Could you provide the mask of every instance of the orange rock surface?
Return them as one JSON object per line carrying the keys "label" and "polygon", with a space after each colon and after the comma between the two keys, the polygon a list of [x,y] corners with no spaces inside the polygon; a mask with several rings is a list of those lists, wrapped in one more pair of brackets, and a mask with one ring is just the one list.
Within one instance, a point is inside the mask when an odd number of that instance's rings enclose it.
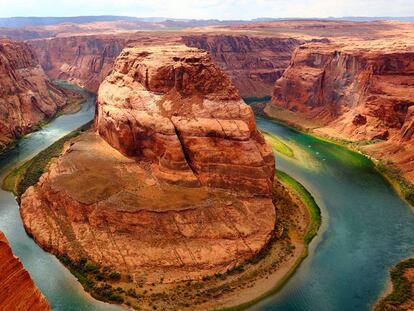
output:
{"label": "orange rock surface", "polygon": [[378,140],[382,142],[361,148],[378,158],[392,160],[403,169],[407,178],[414,182],[414,140],[413,136],[414,80],[414,49],[398,42],[353,42],[344,44],[307,44],[297,49],[288,68],[276,84],[271,105],[285,108],[317,122],[319,126],[315,131],[326,135],[352,140]]}
{"label": "orange rock surface", "polygon": [[17,310],[26,311],[37,311],[50,310],[49,304],[45,298],[37,288],[31,278],[28,272],[24,268],[22,264],[17,257],[13,256],[12,251],[4,234],[0,230],[0,310],[5,311]]}
{"label": "orange rock surface", "polygon": [[0,91],[0,150],[17,138],[31,131],[39,121],[52,116],[62,107],[66,104],[66,101],[63,92],[55,86],[52,85],[39,64],[35,55],[26,43],[4,40],[0,40],[0,82],[1,86]]}
{"label": "orange rock surface", "polygon": [[83,257],[131,276],[134,281],[158,282],[162,277],[165,282],[197,278],[224,271],[249,258],[262,249],[272,235],[276,216],[271,197],[271,187],[274,174],[274,159],[272,151],[256,128],[252,111],[241,99],[227,76],[214,65],[206,52],[183,46],[126,47],[117,59],[112,72],[100,86],[95,121],[96,133],[87,133],[78,138],[50,168],[35,187],[29,188],[22,198],[21,213],[26,228],[39,244],[56,254],[66,254],[74,260]]}

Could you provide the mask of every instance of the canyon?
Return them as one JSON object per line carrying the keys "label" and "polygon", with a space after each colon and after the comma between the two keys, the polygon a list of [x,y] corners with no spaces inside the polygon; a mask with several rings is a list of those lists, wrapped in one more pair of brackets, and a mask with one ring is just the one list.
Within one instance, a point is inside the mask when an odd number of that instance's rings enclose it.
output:
{"label": "canyon", "polygon": [[42,69],[34,53],[27,44],[21,42],[5,40],[0,40],[0,79],[1,83],[0,96],[0,150],[4,149],[16,139],[35,129],[39,122],[45,119],[50,118],[65,106],[67,101],[65,92],[51,82]]}
{"label": "canyon", "polygon": [[313,43],[304,45],[297,49],[288,68],[275,85],[272,102],[267,109],[269,115],[280,115],[284,113],[276,109],[280,107],[299,117],[308,121],[308,127],[314,132],[324,136],[360,142],[359,149],[375,158],[395,164],[409,181],[414,182],[414,124],[413,119],[414,99],[414,51],[413,46],[391,42],[375,41],[370,44],[363,42],[354,42],[347,44],[322,44]]}
{"label": "canyon", "polygon": [[0,310],[13,310],[42,311],[51,310],[47,301],[36,286],[18,258],[14,256],[6,238],[4,234],[0,230]]}
{"label": "canyon", "polygon": [[68,93],[50,82],[49,78],[69,81],[98,93],[94,129],[66,143],[63,155],[53,160],[37,184],[22,196],[21,215],[27,232],[46,250],[56,255],[64,262],[76,265],[82,262],[116,276],[120,286],[127,291],[131,283],[150,284],[169,284],[179,281],[196,281],[234,269],[255,256],[271,241],[278,218],[272,201],[275,167],[273,152],[257,128],[252,111],[240,98],[273,96],[265,111],[267,115],[307,129],[321,136],[354,142],[358,149],[387,165],[395,165],[404,178],[414,183],[414,172],[413,35],[410,24],[390,22],[361,23],[347,22],[292,21],[209,27],[170,31],[137,31],[106,33],[108,24],[86,34],[67,26],[59,37],[49,38],[48,31],[60,32],[59,27],[49,27],[45,34],[24,43],[7,40],[0,41],[0,79],[6,87],[0,95],[0,143],[3,148],[61,110],[67,103]]}
{"label": "canyon", "polygon": [[27,232],[46,250],[75,262],[82,258],[118,273],[129,282],[168,283],[183,280],[199,280],[205,276],[224,272],[254,256],[263,248],[272,236],[276,220],[275,208],[272,202],[272,192],[275,164],[272,150],[256,127],[253,112],[242,100],[227,76],[214,64],[206,52],[181,45],[125,48],[116,61],[112,71],[99,88],[94,130],[82,135],[70,143],[62,156],[52,163],[37,185],[28,189],[21,199],[21,214]]}

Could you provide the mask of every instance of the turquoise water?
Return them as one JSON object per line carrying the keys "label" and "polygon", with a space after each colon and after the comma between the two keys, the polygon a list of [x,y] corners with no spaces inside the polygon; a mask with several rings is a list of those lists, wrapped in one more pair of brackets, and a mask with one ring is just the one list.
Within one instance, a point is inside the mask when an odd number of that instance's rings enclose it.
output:
{"label": "turquoise water", "polygon": [[[46,297],[54,310],[71,311],[106,311],[125,310],[119,307],[96,301],[85,293],[82,287],[71,273],[53,256],[44,251],[25,233],[19,213],[19,207],[12,194],[0,189],[0,230],[4,232],[10,243],[15,255],[19,257],[39,288]],[[0,180],[17,164],[29,159],[50,145],[58,139],[94,118],[95,97],[88,93],[88,99],[80,111],[74,114],[61,116],[53,121],[46,127],[39,131],[31,134],[19,142],[18,147],[0,156]]]}
{"label": "turquoise water", "polygon": [[323,223],[317,238],[311,243],[310,254],[287,284],[280,292],[256,305],[250,310],[310,311],[337,311],[370,310],[386,285],[389,268],[401,260],[414,255],[414,215],[408,204],[403,201],[366,158],[343,148],[317,139],[260,117],[257,121],[259,128],[276,135],[294,150],[296,158],[292,159],[277,154],[277,168],[283,170],[299,181],[312,193],[322,210]]}

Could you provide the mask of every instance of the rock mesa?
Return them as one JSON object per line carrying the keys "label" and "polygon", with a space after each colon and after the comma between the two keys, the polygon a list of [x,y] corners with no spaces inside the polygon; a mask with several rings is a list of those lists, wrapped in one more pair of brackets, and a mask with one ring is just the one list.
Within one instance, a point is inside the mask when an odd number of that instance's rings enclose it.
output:
{"label": "rock mesa", "polygon": [[66,255],[75,260],[83,257],[131,276],[133,280],[152,282],[194,279],[224,271],[253,256],[262,249],[272,235],[276,216],[271,197],[271,189],[275,165],[272,151],[256,128],[252,111],[241,99],[229,79],[211,60],[208,54],[202,50],[180,46],[126,47],[117,59],[112,72],[99,87],[95,123],[96,132],[86,133],[71,143],[64,155],[54,162],[35,187],[29,188],[22,198],[21,212],[26,229],[40,245],[56,254]]}

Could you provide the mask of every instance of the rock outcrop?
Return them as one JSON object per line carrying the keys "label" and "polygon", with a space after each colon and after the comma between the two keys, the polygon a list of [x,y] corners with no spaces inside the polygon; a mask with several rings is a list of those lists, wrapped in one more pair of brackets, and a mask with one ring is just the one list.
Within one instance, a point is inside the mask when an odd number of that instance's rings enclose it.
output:
{"label": "rock outcrop", "polygon": [[9,310],[34,311],[50,310],[49,304],[45,298],[37,288],[31,278],[28,272],[24,268],[22,264],[17,257],[14,256],[6,238],[0,230],[0,310],[9,311]]}
{"label": "rock outcrop", "polygon": [[54,115],[60,109],[66,104],[65,96],[62,90],[53,85],[46,76],[43,70],[39,64],[35,55],[26,43],[4,40],[0,40],[0,82],[1,86],[0,91],[0,150],[17,138],[33,130],[39,122]]}
{"label": "rock outcrop", "polygon": [[274,156],[256,128],[252,110],[242,102],[237,91],[225,74],[212,63],[209,56],[197,49],[180,47],[158,47],[144,50],[134,49],[125,49],[119,57],[111,75],[104,81],[99,90],[96,126],[98,131],[112,146],[128,156],[142,156],[159,164],[161,177],[179,182],[187,181],[196,186],[200,183],[206,186],[218,188],[237,188],[270,196],[274,171]]}
{"label": "rock outcrop", "polygon": [[313,44],[303,45],[297,49],[288,68],[276,84],[271,105],[285,108],[319,124],[317,132],[331,136],[352,140],[381,140],[385,142],[363,147],[367,152],[379,158],[393,160],[405,171],[407,177],[414,181],[414,159],[413,138],[414,76],[414,51],[396,43],[390,45],[373,42],[368,50],[362,43],[334,44]]}
{"label": "rock outcrop", "polygon": [[117,60],[112,71],[99,88],[95,121],[96,132],[82,135],[68,147],[64,155],[54,162],[35,187],[29,188],[22,198],[21,213],[27,231],[47,250],[76,260],[82,257],[130,276],[133,281],[159,282],[162,277],[164,282],[199,278],[229,269],[258,253],[272,236],[276,217],[271,195],[275,164],[272,151],[256,128],[252,111],[241,99],[229,79],[211,60],[206,52],[180,45],[125,48]]}
{"label": "rock outcrop", "polygon": [[199,48],[209,52],[215,63],[221,67],[230,77],[233,83],[239,91],[242,96],[254,96],[258,97],[271,95],[276,80],[281,77],[284,71],[288,66],[294,49],[305,41],[292,38],[283,38],[256,36],[238,35],[207,35],[189,35],[183,37],[183,42],[189,46]]}

